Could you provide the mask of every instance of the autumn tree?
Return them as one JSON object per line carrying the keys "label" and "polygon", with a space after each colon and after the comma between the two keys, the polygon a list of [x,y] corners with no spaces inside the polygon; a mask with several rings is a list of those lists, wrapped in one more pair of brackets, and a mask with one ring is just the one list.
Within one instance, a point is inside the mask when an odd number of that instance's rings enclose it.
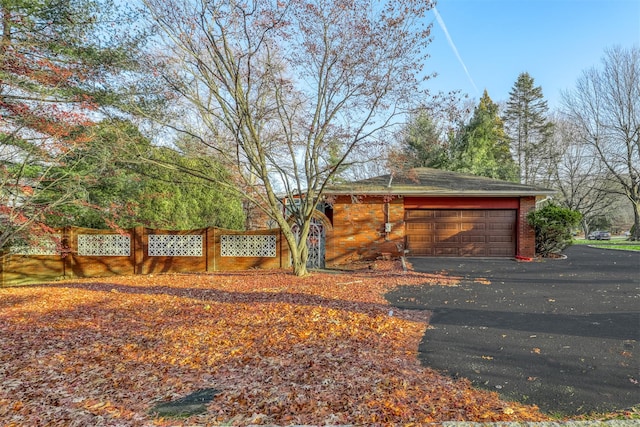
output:
{"label": "autumn tree", "polygon": [[634,47],[627,49],[616,47],[606,50],[601,66],[586,70],[578,80],[575,88],[563,94],[563,104],[568,116],[579,128],[584,137],[583,143],[597,155],[607,171],[607,178],[617,185],[610,186],[611,191],[619,191],[630,201],[634,211],[634,233],[631,237],[635,240],[640,240],[640,48]]}
{"label": "autumn tree", "polygon": [[[73,171],[75,164],[65,163],[67,174],[59,174],[62,158],[82,147],[90,136],[87,131],[99,116],[99,107],[114,107],[118,99],[116,89],[124,80],[123,71],[134,72],[134,63],[130,55],[141,39],[122,35],[114,24],[126,25],[126,21],[108,1],[76,0],[47,0],[35,1],[15,0],[0,2],[1,25],[0,57],[0,249],[15,239],[27,239],[46,228],[42,220],[60,207],[74,201],[74,195],[82,190],[83,183]],[[58,197],[52,198],[44,196],[55,192]]]}
{"label": "autumn tree", "polygon": [[[154,54],[157,72],[177,99],[198,117],[198,127],[172,122],[167,125],[190,134],[215,151],[222,164],[232,168],[249,197],[279,225],[290,248],[294,274],[307,275],[308,250],[306,241],[316,206],[322,200],[325,186],[353,153],[364,148],[377,155],[386,141],[381,135],[422,94],[419,87],[430,31],[424,18],[431,5],[430,1],[314,0],[193,1],[144,0],[151,16],[162,32],[163,43]],[[284,210],[281,202],[285,200],[298,200]],[[223,181],[220,185],[238,184]]]}
{"label": "autumn tree", "polygon": [[485,90],[469,122],[456,135],[451,147],[451,170],[492,178],[512,181],[517,180],[516,166],[511,156],[508,139],[504,131],[504,125],[498,113],[498,105],[493,102]]}
{"label": "autumn tree", "polygon": [[553,156],[550,140],[551,122],[547,120],[548,106],[540,86],[535,86],[534,78],[525,72],[520,74],[510,92],[506,110],[504,116],[505,128],[510,139],[512,152],[515,154],[521,182],[527,184],[547,184],[544,178],[548,178],[550,161]]}

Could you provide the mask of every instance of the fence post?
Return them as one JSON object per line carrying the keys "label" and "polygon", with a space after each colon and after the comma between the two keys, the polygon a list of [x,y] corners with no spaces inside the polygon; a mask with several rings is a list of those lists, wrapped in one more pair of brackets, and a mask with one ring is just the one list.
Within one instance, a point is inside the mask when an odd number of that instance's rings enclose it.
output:
{"label": "fence post", "polygon": [[71,248],[69,225],[61,228],[60,253],[62,265],[62,277],[67,278],[68,263],[71,257],[70,247]]}
{"label": "fence post", "polygon": [[216,271],[216,245],[215,243],[217,227],[207,227],[206,234],[206,272]]}
{"label": "fence post", "polygon": [[133,247],[133,254],[134,274],[143,274],[144,252],[144,241],[145,227],[141,226],[137,226],[137,227],[130,229]]}
{"label": "fence post", "polygon": [[219,240],[220,238],[220,232],[219,234],[220,229],[218,227],[214,227],[213,246],[213,261],[214,259],[213,267],[213,271],[218,271],[218,266],[219,262],[218,257],[218,252],[220,244]]}
{"label": "fence post", "polygon": [[8,252],[4,250],[0,250],[0,288],[4,287],[5,285],[5,273],[4,275],[6,258],[8,257]]}
{"label": "fence post", "polygon": [[74,270],[74,263],[75,263],[73,251],[75,250],[77,256],[77,245],[74,245],[74,239],[76,239],[77,229],[72,226],[65,226],[62,230],[62,249],[63,277],[66,278],[70,278],[75,277]]}

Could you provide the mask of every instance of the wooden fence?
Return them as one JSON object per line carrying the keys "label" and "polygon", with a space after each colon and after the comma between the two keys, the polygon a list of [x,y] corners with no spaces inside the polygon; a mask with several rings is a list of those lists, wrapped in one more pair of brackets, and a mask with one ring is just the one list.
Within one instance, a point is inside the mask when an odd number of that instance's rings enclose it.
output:
{"label": "wooden fence", "polygon": [[118,233],[112,230],[103,230],[70,227],[59,230],[53,235],[43,237],[37,246],[13,247],[0,254],[0,287],[44,282],[66,278],[82,278],[118,275],[245,270],[254,268],[267,269],[286,268],[290,266],[289,249],[279,229],[262,230],[245,232],[215,228],[181,231],[162,230],[139,227]]}

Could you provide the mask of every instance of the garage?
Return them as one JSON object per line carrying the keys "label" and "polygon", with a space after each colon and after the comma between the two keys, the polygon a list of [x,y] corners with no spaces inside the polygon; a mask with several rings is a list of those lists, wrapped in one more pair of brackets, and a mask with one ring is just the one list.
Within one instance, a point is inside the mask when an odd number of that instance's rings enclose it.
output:
{"label": "garage", "polygon": [[465,256],[486,257],[512,257],[516,255],[516,233],[517,211],[513,209],[411,209],[405,211],[405,224],[406,248],[411,256],[440,256],[461,257]]}
{"label": "garage", "polygon": [[541,187],[429,168],[415,168],[407,171],[388,174],[357,181],[341,183],[326,188],[325,199],[332,228],[326,239],[326,266],[338,265],[358,260],[408,256],[453,257],[499,257],[526,260],[535,258],[535,230],[528,224],[527,215],[536,208],[536,204],[555,194],[554,190]]}

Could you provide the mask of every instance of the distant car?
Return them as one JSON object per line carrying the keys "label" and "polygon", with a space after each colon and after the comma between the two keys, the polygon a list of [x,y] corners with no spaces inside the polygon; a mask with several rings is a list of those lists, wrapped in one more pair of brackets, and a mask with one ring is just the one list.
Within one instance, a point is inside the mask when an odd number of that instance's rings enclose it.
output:
{"label": "distant car", "polygon": [[594,231],[587,236],[588,240],[610,240],[612,235],[608,232],[604,231]]}

